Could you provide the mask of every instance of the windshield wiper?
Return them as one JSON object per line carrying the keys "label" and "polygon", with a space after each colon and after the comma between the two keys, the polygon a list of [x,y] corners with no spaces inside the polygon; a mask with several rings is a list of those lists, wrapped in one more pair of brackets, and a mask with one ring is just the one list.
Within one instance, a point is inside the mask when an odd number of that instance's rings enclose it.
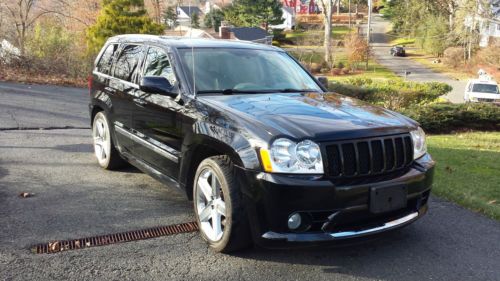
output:
{"label": "windshield wiper", "polygon": [[203,90],[197,91],[197,95],[198,94],[217,93],[225,95],[239,94],[243,94],[264,93],[291,93],[312,92],[318,92],[318,90],[314,89],[295,89],[291,88],[279,89],[271,89],[249,90],[245,90],[233,89],[227,88],[229,89],[217,90]]}
{"label": "windshield wiper", "polygon": [[297,93],[304,92],[318,92],[318,90],[314,89],[296,89],[290,88],[286,88],[284,89],[279,89],[275,91],[277,92],[288,93],[299,92]]}
{"label": "windshield wiper", "polygon": [[230,89],[225,89],[221,90],[203,90],[197,91],[197,94],[215,93],[219,93],[225,95],[237,94],[244,93],[242,94],[253,93],[268,93],[277,92],[274,90],[248,90]]}

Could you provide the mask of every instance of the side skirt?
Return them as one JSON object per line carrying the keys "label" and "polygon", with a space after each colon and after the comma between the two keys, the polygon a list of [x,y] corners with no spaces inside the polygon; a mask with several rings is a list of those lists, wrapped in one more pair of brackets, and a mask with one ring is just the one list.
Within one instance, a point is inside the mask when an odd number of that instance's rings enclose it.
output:
{"label": "side skirt", "polygon": [[169,187],[174,187],[180,190],[184,194],[186,194],[185,190],[183,190],[178,182],[174,179],[162,173],[149,165],[143,161],[122,150],[120,154],[126,160],[131,164],[143,172],[149,175],[155,179],[168,186]]}

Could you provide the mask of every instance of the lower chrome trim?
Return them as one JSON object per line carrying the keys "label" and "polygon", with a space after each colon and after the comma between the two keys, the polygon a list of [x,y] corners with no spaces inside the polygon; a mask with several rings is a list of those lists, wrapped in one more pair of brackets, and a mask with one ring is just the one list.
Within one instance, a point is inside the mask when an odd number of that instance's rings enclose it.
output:
{"label": "lower chrome trim", "polygon": [[421,209],[421,212],[414,212],[407,215],[398,219],[387,222],[380,226],[372,228],[356,231],[347,231],[331,233],[278,233],[270,231],[263,234],[262,238],[273,240],[285,240],[289,242],[301,242],[324,241],[338,240],[352,238],[360,237],[368,235],[382,232],[401,227],[414,221],[420,216],[425,213],[425,209]]}
{"label": "lower chrome trim", "polygon": [[119,126],[115,125],[115,131],[139,143],[161,155],[170,160],[176,163],[178,163],[179,160],[177,156],[172,154],[172,153],[161,148],[136,135],[123,128]]}

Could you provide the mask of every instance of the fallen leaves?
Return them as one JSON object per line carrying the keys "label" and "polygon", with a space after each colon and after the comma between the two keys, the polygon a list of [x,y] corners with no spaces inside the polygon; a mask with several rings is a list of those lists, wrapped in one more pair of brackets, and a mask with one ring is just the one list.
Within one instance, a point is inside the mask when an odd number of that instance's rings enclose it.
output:
{"label": "fallen leaves", "polygon": [[23,198],[27,198],[32,197],[36,194],[33,193],[25,192],[23,192],[19,194],[19,197]]}

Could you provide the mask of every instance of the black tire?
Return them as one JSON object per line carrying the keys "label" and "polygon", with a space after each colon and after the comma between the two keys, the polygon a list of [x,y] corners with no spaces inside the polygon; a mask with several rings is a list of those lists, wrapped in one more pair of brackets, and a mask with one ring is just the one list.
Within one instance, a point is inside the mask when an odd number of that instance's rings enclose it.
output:
{"label": "black tire", "polygon": [[[209,247],[218,252],[225,253],[229,253],[247,248],[252,245],[251,235],[247,215],[243,203],[242,195],[238,181],[236,180],[234,164],[229,157],[225,156],[216,156],[205,159],[199,165],[194,178],[193,187],[194,209],[197,222],[200,227],[200,233],[202,237],[209,245]],[[197,198],[199,190],[197,187],[197,182],[201,172],[208,168],[211,169],[216,175],[219,180],[225,204],[226,212],[225,223],[222,238],[218,241],[213,241],[209,239],[201,229],[201,224],[197,209]]]}
{"label": "black tire", "polygon": [[97,158],[97,154],[95,142],[95,137],[94,140],[94,149],[98,163],[103,169],[110,170],[115,170],[123,167],[127,165],[127,163],[120,155],[120,154],[115,147],[113,141],[113,135],[111,132],[111,128],[108,117],[104,111],[99,111],[101,112],[96,113],[94,117],[92,125],[92,132],[94,137],[95,126],[96,126],[98,120],[102,120],[105,127],[108,138],[104,141],[109,150],[107,157],[103,160],[98,157]]}

